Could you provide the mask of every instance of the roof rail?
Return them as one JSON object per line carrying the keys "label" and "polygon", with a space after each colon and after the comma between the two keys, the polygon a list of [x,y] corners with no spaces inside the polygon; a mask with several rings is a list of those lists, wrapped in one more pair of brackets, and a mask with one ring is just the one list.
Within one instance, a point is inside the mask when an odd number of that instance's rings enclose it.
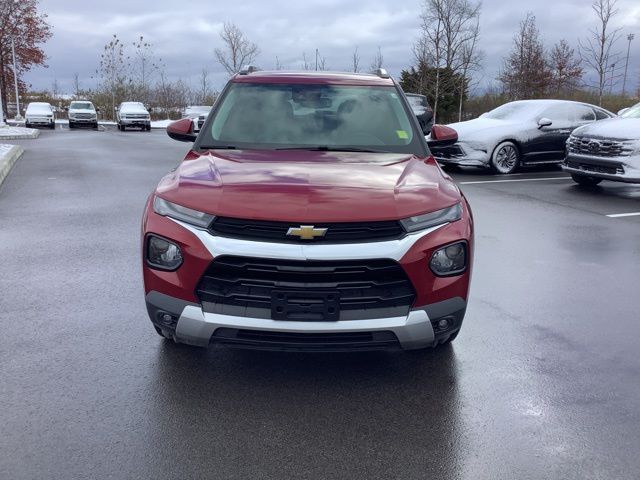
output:
{"label": "roof rail", "polygon": [[386,69],[382,68],[377,68],[373,73],[379,77],[382,78],[386,79],[390,78],[390,76]]}
{"label": "roof rail", "polygon": [[247,75],[258,71],[259,70],[257,66],[251,65],[246,65],[241,67],[240,71],[238,73],[241,75]]}

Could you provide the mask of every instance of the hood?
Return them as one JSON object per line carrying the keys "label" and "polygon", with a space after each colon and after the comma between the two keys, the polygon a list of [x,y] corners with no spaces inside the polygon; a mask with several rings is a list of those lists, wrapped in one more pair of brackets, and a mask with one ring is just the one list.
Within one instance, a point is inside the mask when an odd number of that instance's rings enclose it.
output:
{"label": "hood", "polygon": [[146,109],[142,108],[121,108],[119,112],[121,114],[143,114],[148,115],[149,113]]}
{"label": "hood", "polygon": [[498,134],[505,134],[504,129],[509,128],[510,132],[517,130],[523,129],[523,123],[509,120],[505,120],[486,118],[478,118],[472,120],[454,123],[446,125],[452,128],[458,133],[458,137],[460,141],[471,140],[485,140],[488,134],[495,132]]}
{"label": "hood", "polygon": [[628,140],[640,140],[640,118],[612,118],[588,124],[573,131],[573,135],[580,136],[586,136],[605,139]]}
{"label": "hood", "polygon": [[185,160],[176,169],[161,180],[156,193],[167,200],[193,209],[220,216],[261,220],[307,222],[370,221],[400,219],[445,208],[459,202],[461,198],[459,190],[449,178],[445,177],[433,159],[420,159],[411,155],[336,152],[279,151],[221,151],[199,155],[193,160]]}

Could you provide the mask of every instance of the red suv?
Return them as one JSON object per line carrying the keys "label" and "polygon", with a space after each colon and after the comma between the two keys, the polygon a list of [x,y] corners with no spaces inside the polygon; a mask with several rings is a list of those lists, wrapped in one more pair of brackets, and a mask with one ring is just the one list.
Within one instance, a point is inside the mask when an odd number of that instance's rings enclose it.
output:
{"label": "red suv", "polygon": [[[177,121],[166,129],[172,138],[195,143],[178,167],[164,177],[147,201],[142,224],[142,256],[147,309],[157,333],[174,341],[205,347],[212,343],[250,348],[334,351],[382,349],[417,349],[451,342],[460,330],[467,304],[473,252],[473,222],[469,205],[457,186],[437,165],[402,89],[381,69],[375,74],[260,72],[250,67],[231,78],[198,135],[194,136],[190,118]],[[445,143],[456,141],[436,126],[431,137]]]}

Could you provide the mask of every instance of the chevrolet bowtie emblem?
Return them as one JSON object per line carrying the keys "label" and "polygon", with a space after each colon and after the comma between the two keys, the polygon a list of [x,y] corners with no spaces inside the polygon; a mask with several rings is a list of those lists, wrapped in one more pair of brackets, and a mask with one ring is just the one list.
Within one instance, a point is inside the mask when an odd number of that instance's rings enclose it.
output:
{"label": "chevrolet bowtie emblem", "polygon": [[296,236],[303,240],[312,240],[317,237],[324,237],[327,231],[327,228],[316,228],[312,225],[302,225],[296,228],[294,227],[289,228],[287,232],[287,236]]}

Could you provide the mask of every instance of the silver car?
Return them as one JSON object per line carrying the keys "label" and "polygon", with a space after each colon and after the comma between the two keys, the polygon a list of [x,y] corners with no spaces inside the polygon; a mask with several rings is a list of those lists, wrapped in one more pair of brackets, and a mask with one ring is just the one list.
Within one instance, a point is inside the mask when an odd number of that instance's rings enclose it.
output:
{"label": "silver car", "polygon": [[619,117],[606,120],[582,127],[575,130],[567,141],[567,154],[563,169],[571,174],[574,181],[581,185],[593,186],[605,180],[634,183],[640,183],[640,102],[634,106],[621,112]]}

